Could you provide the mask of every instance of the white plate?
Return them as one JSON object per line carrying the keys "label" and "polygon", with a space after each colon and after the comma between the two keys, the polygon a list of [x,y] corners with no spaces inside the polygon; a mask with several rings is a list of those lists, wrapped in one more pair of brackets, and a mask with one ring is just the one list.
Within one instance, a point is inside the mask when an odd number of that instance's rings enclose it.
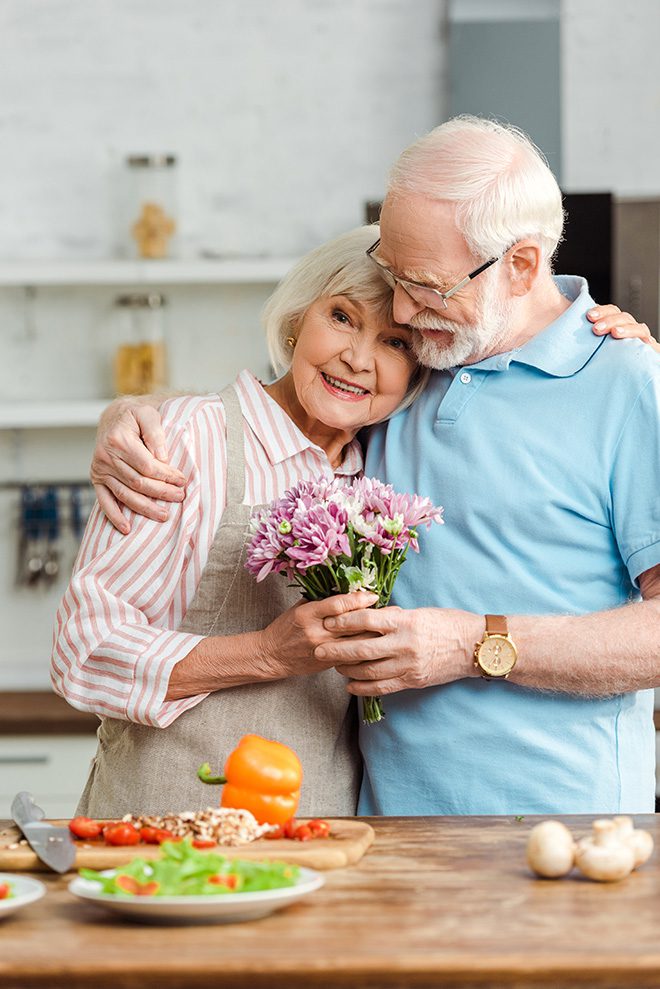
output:
{"label": "white plate", "polygon": [[40,881],[13,873],[0,873],[0,884],[9,883],[13,890],[13,895],[9,898],[0,900],[0,919],[33,902],[43,897],[46,892],[46,886]]}
{"label": "white plate", "polygon": [[[183,896],[157,897],[121,896],[100,893],[101,885],[95,881],[77,877],[69,884],[69,891],[78,898],[141,921],[151,922],[155,921],[180,923],[207,922],[228,923],[261,918],[305,896],[321,887],[325,881],[322,875],[308,868],[300,867],[300,874],[295,886],[256,892],[219,894],[211,896]],[[102,875],[109,875],[117,870],[106,870]]]}

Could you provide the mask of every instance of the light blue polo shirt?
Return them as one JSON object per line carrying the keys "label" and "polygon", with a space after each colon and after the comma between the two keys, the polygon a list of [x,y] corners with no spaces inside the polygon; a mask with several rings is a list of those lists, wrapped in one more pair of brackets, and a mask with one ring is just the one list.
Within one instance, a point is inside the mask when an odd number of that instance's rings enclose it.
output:
{"label": "light blue polo shirt", "polygon": [[[593,303],[584,280],[567,275],[556,280],[573,305],[556,321],[521,348],[451,372],[435,372],[425,392],[412,407],[371,432],[365,471],[392,483],[397,489],[426,495],[445,508],[445,524],[422,532],[420,555],[410,554],[398,577],[392,603],[405,607],[435,606],[498,614],[582,614],[614,608],[638,599],[637,577],[660,562],[660,359],[643,343],[595,337],[585,315]],[[515,814],[652,812],[654,808],[654,764],[653,693],[647,690],[601,700],[527,689],[510,682],[474,678],[420,690],[409,690],[384,697],[386,720],[359,730],[365,771],[359,814]],[[597,650],[589,659],[598,668]]]}

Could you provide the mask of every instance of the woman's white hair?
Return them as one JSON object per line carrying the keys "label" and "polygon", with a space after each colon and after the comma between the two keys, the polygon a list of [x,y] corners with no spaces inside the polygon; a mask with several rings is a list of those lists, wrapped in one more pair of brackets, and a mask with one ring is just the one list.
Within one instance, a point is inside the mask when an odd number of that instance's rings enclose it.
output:
{"label": "woman's white hair", "polygon": [[[273,367],[278,374],[288,370],[292,362],[293,350],[286,339],[296,337],[299,326],[308,308],[319,298],[338,295],[343,295],[358,302],[375,306],[384,319],[393,322],[393,292],[380,275],[376,266],[366,254],[367,249],[379,238],[379,226],[375,224],[357,228],[322,245],[304,256],[281,281],[262,309],[262,321],[266,334],[269,353]],[[396,412],[410,405],[425,386],[429,375],[428,370],[421,367],[413,372],[405,399]]]}
{"label": "woman's white hair", "polygon": [[562,236],[564,215],[559,187],[542,153],[522,131],[512,126],[464,114],[454,118],[439,126],[413,144],[400,155],[391,172],[388,196],[417,194],[433,200],[453,201],[456,205],[456,223],[471,250],[480,258],[499,257],[516,242],[532,237],[539,243],[548,266]]}

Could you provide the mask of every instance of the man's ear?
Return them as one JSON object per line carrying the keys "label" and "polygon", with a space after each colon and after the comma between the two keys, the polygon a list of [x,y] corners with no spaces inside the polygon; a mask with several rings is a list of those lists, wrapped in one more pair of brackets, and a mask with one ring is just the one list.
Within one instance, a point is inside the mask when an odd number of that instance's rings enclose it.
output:
{"label": "man's ear", "polygon": [[527,294],[533,287],[542,267],[542,252],[540,246],[532,240],[523,240],[514,245],[505,257],[510,283],[510,289],[513,296],[521,297]]}

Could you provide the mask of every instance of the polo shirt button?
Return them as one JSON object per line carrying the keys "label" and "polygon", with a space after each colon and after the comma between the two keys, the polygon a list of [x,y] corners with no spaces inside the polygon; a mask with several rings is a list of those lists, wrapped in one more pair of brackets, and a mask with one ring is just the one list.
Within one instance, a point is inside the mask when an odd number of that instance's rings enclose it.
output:
{"label": "polo shirt button", "polygon": [[470,383],[472,379],[472,378],[471,374],[467,372],[463,372],[460,377],[460,379],[461,383],[466,384]]}

